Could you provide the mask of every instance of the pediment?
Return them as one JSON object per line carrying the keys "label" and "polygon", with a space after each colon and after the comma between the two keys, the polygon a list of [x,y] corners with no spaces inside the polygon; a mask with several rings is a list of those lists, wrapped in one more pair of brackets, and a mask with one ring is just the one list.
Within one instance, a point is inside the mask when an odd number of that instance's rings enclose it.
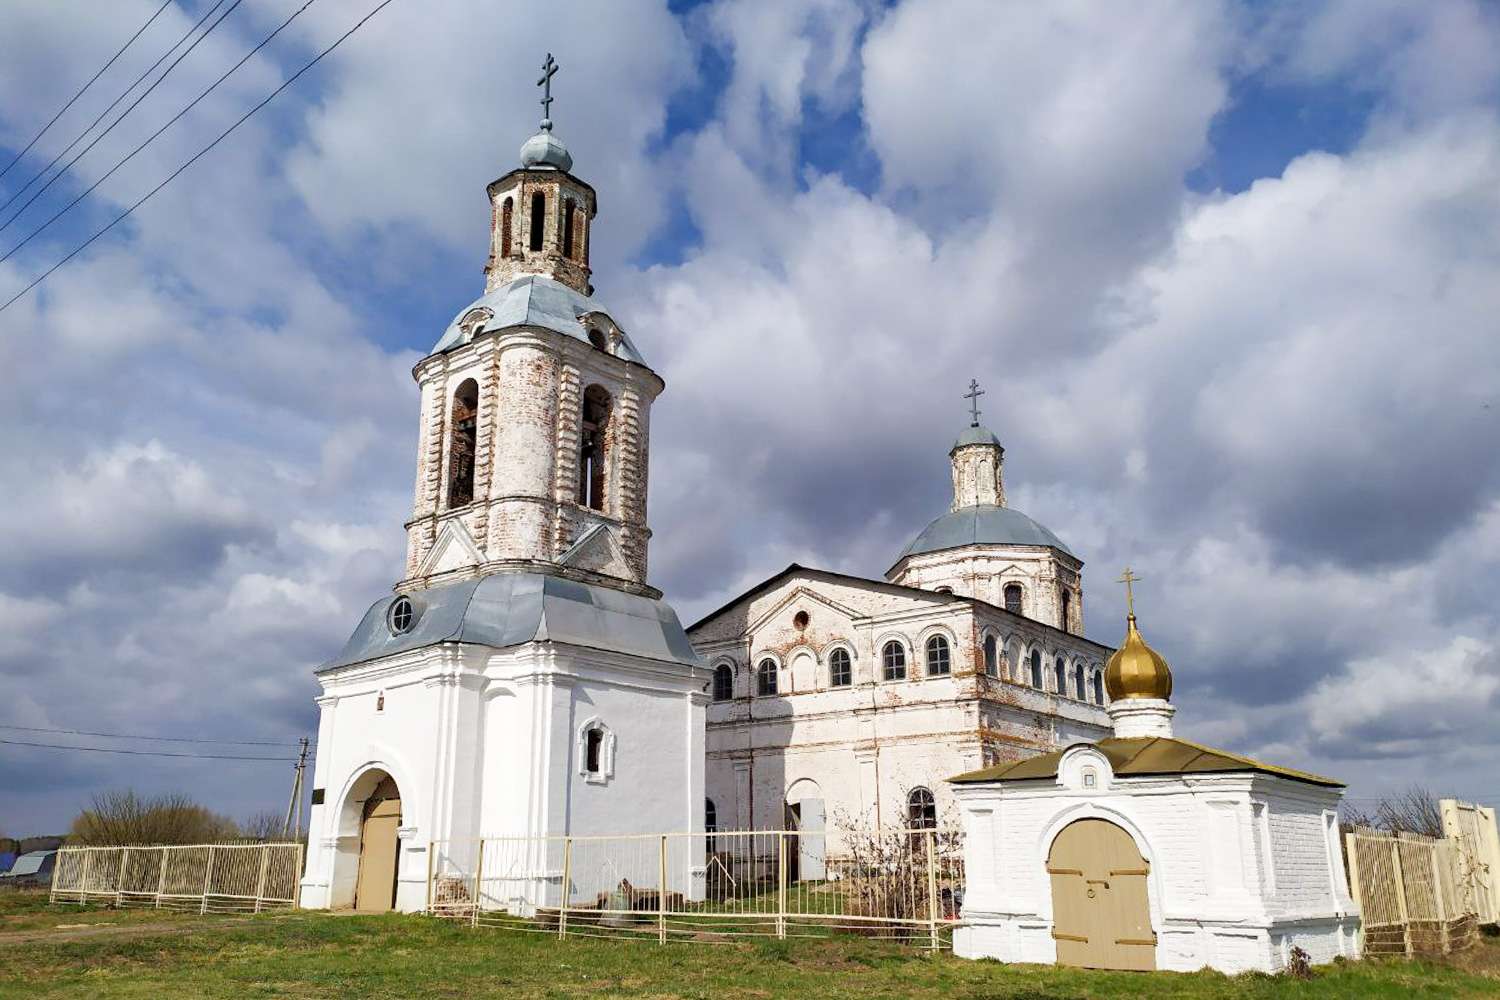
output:
{"label": "pediment", "polygon": [[417,576],[431,576],[476,566],[483,562],[484,558],[468,529],[461,519],[455,518],[446,522],[440,531],[432,547],[424,558],[417,572]]}
{"label": "pediment", "polygon": [[557,563],[609,576],[627,578],[631,576],[630,568],[618,539],[606,524],[596,523],[584,530],[569,548],[558,557]]}
{"label": "pediment", "polygon": [[823,606],[851,621],[868,616],[842,604],[813,589],[810,585],[803,583],[792,588],[780,599],[774,603],[753,621],[748,624],[746,631],[752,633],[783,612],[790,605],[801,599]]}

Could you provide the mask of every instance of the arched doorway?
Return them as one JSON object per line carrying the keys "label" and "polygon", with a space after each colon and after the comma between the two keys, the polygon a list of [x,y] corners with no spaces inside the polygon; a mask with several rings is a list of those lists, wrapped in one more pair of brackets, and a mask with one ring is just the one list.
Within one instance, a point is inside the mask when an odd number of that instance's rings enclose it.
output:
{"label": "arched doorway", "polygon": [[826,878],[825,863],[826,850],[824,802],[819,784],[811,778],[802,778],[792,783],[785,798],[785,829],[795,834],[787,838],[788,881],[820,881]]}
{"label": "arched doorway", "polygon": [[401,799],[394,779],[387,774],[375,787],[362,806],[361,813],[357,878],[354,899],[354,909],[363,912],[385,912],[394,909],[399,861],[398,829],[401,824]]}
{"label": "arched doorway", "polygon": [[1147,882],[1149,868],[1130,835],[1118,825],[1101,819],[1082,819],[1069,824],[1054,839],[1046,866],[1052,884],[1053,930],[1058,964],[1091,968],[1154,971],[1155,967],[1156,937],[1151,928]]}

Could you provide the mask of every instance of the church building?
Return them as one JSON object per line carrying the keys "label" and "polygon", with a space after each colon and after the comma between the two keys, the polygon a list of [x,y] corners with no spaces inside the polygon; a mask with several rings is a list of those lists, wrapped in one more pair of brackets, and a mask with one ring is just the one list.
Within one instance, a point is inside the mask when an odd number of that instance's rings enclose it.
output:
{"label": "church building", "polygon": [[[1002,444],[979,420],[977,385],[971,384],[972,419],[951,447],[952,507],[922,530],[897,558],[882,581],[792,565],[689,627],[691,643],[712,672],[712,700],[707,711],[706,795],[709,823],[723,829],[835,830],[852,826],[923,826],[957,821],[946,777],[992,764],[1013,761],[1109,734],[1102,669],[1111,649],[1083,638],[1082,562],[1054,533],[1005,502]],[[827,851],[838,851],[837,835],[830,832]]]}
{"label": "church building", "polygon": [[[303,907],[417,910],[425,905],[431,843],[463,862],[480,837],[702,830],[705,711],[709,681],[675,613],[648,582],[647,476],[650,408],[665,386],[618,322],[593,295],[589,262],[596,192],[572,172],[572,159],[544,116],[540,131],[521,146],[520,166],[489,184],[490,240],[483,295],[459,312],[412,372],[420,390],[418,455],[404,575],[391,594],[374,602],[342,650],[316,672],[322,690]],[[541,83],[549,89],[556,66],[549,55]]]}

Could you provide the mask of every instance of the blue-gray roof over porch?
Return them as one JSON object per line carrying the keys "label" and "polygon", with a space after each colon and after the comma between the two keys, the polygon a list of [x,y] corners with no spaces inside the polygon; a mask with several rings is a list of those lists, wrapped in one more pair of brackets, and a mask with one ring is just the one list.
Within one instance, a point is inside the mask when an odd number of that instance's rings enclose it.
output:
{"label": "blue-gray roof over porch", "polygon": [[[340,653],[318,669],[319,673],[355,663],[443,643],[469,643],[504,649],[533,641],[552,641],[696,667],[701,665],[674,610],[664,602],[604,587],[537,573],[500,573],[379,599],[368,611]],[[388,624],[389,607],[402,595],[413,603],[414,618],[407,632],[394,632]]]}
{"label": "blue-gray roof over porch", "polygon": [[[436,355],[460,346],[481,333],[512,327],[529,326],[547,329],[589,343],[588,331],[581,318],[590,313],[609,314],[602,303],[550,278],[539,275],[525,275],[475,300],[456,315],[430,353]],[[617,352],[619,358],[643,365],[647,363],[628,336],[621,330],[622,341]],[[494,315],[467,334],[459,325],[460,321],[473,310],[484,307]]]}

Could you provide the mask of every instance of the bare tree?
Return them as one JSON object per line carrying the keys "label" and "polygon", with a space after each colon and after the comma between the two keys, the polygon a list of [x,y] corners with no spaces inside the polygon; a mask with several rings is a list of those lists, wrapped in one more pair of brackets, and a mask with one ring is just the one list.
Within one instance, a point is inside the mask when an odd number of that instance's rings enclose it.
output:
{"label": "bare tree", "polygon": [[1376,829],[1393,833],[1414,833],[1436,838],[1444,837],[1438,798],[1427,788],[1415,785],[1403,792],[1385,796],[1375,803],[1373,810],[1360,809],[1346,804],[1342,811],[1342,824],[1345,829],[1356,828]]}
{"label": "bare tree", "polygon": [[99,792],[93,798],[91,807],[82,811],[72,824],[68,838],[71,843],[91,845],[180,844],[218,842],[235,839],[240,834],[237,825],[226,817],[216,814],[182,794],[170,794],[153,797],[142,796],[132,789]]}
{"label": "bare tree", "polygon": [[260,811],[246,818],[239,826],[240,836],[246,839],[262,842],[286,840],[283,836],[284,816],[272,811]]}

